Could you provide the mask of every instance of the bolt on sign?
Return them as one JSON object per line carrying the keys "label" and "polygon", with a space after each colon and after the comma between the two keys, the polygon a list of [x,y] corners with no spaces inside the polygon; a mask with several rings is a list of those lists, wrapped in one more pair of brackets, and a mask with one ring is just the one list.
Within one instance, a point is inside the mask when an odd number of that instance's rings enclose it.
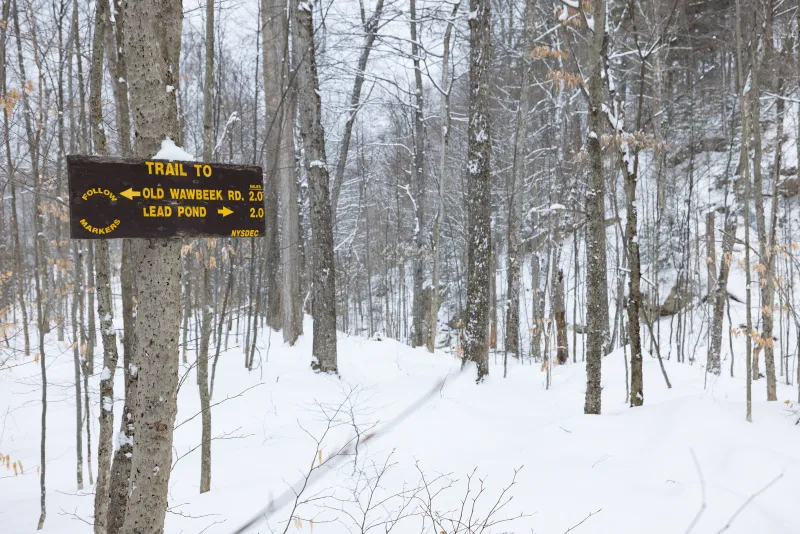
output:
{"label": "bolt on sign", "polygon": [[70,230],[72,239],[159,238],[215,236],[240,237],[261,237],[265,226],[263,194],[263,175],[260,167],[222,164],[209,164],[186,161],[128,159],[74,155],[67,157],[69,191]]}

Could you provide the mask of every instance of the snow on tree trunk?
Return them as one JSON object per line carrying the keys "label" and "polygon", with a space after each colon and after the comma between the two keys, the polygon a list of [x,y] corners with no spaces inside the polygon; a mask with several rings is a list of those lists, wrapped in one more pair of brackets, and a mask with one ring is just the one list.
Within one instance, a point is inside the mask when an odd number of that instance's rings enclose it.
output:
{"label": "snow on tree trunk", "polygon": [[[640,406],[644,403],[641,341],[640,335],[641,281],[641,267],[637,228],[637,218],[638,214],[636,196],[638,157],[630,154],[630,147],[625,143],[623,151],[623,171],[626,199],[626,235],[629,270],[629,292],[627,305],[631,366],[630,406]],[[629,163],[631,157],[635,161]]]}
{"label": "snow on tree trunk", "polygon": [[312,269],[313,357],[312,368],[323,373],[338,373],[336,338],[335,276],[331,211],[329,192],[329,178],[325,149],[325,135],[321,119],[321,105],[314,44],[313,3],[305,0],[296,0],[294,36],[298,56],[296,60],[298,96],[301,135],[305,152],[305,163],[309,185],[312,240]]}
{"label": "snow on tree trunk", "polygon": [[131,464],[135,435],[134,404],[137,398],[138,368],[134,356],[134,350],[136,343],[136,335],[135,282],[133,272],[133,248],[135,241],[127,238],[122,244],[122,258],[120,274],[121,295],[123,316],[123,364],[125,403],[123,409],[112,466],[109,494],[109,505],[107,523],[107,534],[116,534],[121,531],[127,507]]}
{"label": "snow on tree trunk", "polygon": [[468,276],[465,337],[464,342],[464,362],[471,361],[477,365],[477,381],[481,382],[488,373],[488,335],[490,306],[491,228],[491,145],[488,114],[489,110],[490,56],[491,42],[490,5],[489,0],[471,0],[469,8],[470,47],[469,60],[469,86],[470,92],[469,107],[467,169],[468,175]]}
{"label": "snow on tree trunk", "polygon": [[604,184],[602,148],[599,137],[602,131],[603,71],[607,38],[605,26],[606,10],[606,0],[595,0],[593,4],[594,33],[592,37],[589,54],[590,70],[588,78],[589,118],[589,130],[587,142],[590,166],[587,200],[587,216],[588,222],[586,236],[587,260],[587,313],[586,362],[587,384],[584,411],[588,414],[599,414],[601,410],[601,367],[605,338],[608,327],[608,297],[606,273]]}
{"label": "snow on tree trunk", "polygon": [[[136,300],[136,340],[131,362],[137,369],[138,391],[135,399],[130,400],[136,432],[132,450],[128,501],[122,530],[124,534],[162,532],[167,506],[167,495],[172,456],[173,427],[177,410],[180,310],[180,239],[142,239],[132,245],[133,274]],[[152,156],[165,138],[179,139],[176,94],[167,87],[178,87],[182,20],[182,2],[178,0],[128,0],[122,4],[127,17],[123,35],[128,58],[129,86],[135,130],[135,154],[143,159]]]}
{"label": "snow on tree trunk", "polygon": [[722,252],[720,260],[719,273],[713,292],[709,294],[709,298],[713,300],[713,312],[707,366],[708,372],[718,375],[721,373],[721,360],[720,355],[721,351],[725,303],[727,299],[727,284],[732,256],[736,227],[736,218],[729,215],[724,231],[722,243]]}
{"label": "snow on tree trunk", "polygon": [[424,217],[425,197],[425,143],[424,104],[421,65],[418,38],[418,28],[416,6],[416,0],[410,0],[410,29],[412,62],[414,70],[415,87],[413,112],[414,118],[412,185],[415,223],[414,238],[415,250],[413,266],[412,336],[411,343],[412,347],[422,346],[424,342],[424,333],[423,329],[425,312],[425,300],[423,286],[425,251]]}

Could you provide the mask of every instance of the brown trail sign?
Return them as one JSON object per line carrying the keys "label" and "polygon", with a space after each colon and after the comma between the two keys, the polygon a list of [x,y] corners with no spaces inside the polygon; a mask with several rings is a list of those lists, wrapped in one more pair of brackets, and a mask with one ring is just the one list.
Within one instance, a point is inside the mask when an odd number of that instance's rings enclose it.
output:
{"label": "brown trail sign", "polygon": [[264,229],[263,175],[260,167],[175,161],[110,158],[74,155],[67,157],[71,238],[79,239],[156,238],[212,236],[242,237],[261,237]]}

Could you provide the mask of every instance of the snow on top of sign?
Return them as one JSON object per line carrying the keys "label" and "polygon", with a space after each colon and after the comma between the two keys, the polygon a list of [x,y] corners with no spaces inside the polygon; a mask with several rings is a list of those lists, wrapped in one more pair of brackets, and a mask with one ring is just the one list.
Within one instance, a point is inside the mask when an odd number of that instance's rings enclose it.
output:
{"label": "snow on top of sign", "polygon": [[187,152],[182,148],[177,146],[171,139],[167,138],[161,142],[161,148],[151,159],[186,161],[194,161],[195,157]]}

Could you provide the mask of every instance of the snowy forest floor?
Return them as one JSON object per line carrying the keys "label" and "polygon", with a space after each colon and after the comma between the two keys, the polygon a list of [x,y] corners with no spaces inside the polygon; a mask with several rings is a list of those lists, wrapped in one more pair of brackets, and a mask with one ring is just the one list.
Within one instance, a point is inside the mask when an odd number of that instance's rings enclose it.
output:
{"label": "snowy forest floor", "polygon": [[[200,496],[200,419],[198,393],[193,369],[183,364],[177,416],[166,532],[171,533],[229,533],[305,475],[311,465],[326,460],[357,431],[363,433],[391,419],[449,375],[444,386],[408,418],[335,467],[322,466],[317,483],[299,498],[305,502],[292,514],[289,507],[276,510],[267,525],[262,521],[249,532],[364,532],[372,525],[372,532],[439,532],[439,528],[422,529],[422,510],[428,507],[441,517],[456,516],[473,470],[469,508],[482,483],[485,490],[476,503],[475,516],[495,524],[484,532],[529,532],[541,534],[581,533],[686,533],[705,500],[706,506],[692,532],[718,532],[732,520],[728,533],[800,533],[800,519],[794,507],[800,490],[800,433],[792,403],[797,389],[780,384],[778,402],[766,403],[763,379],[754,384],[754,423],[745,422],[744,378],[722,376],[705,388],[703,366],[664,362],[674,388],[667,389],[656,359],[645,356],[645,406],[630,410],[625,398],[625,369],[621,350],[603,360],[603,416],[584,416],[585,369],[581,363],[553,368],[549,392],[540,366],[509,362],[508,377],[503,379],[502,355],[491,356],[490,379],[476,387],[473,369],[459,374],[460,362],[449,354],[410,348],[395,341],[339,336],[339,378],[311,373],[311,323],[306,320],[306,334],[290,349],[276,332],[260,339],[260,367],[249,373],[243,367],[244,356],[231,335],[231,348],[220,358],[212,404],[212,475],[212,491]],[[19,477],[4,466],[0,472],[0,531],[12,534],[35,531],[39,502],[40,376],[32,358],[18,360],[22,365],[0,371],[0,452],[25,466]],[[93,487],[76,492],[74,378],[72,349],[54,340],[49,341],[47,441],[47,518],[44,533],[92,533]],[[93,455],[96,451],[99,369],[91,382]],[[502,490],[510,485],[516,469],[516,482],[500,501],[508,504],[489,514]],[[325,431],[329,417],[336,421],[320,446],[315,442]],[[122,372],[117,373],[116,392],[122,393]],[[115,427],[123,403],[115,400]],[[737,514],[748,498],[769,485]],[[434,498],[421,485],[423,475]],[[370,488],[376,489],[368,506]]]}

